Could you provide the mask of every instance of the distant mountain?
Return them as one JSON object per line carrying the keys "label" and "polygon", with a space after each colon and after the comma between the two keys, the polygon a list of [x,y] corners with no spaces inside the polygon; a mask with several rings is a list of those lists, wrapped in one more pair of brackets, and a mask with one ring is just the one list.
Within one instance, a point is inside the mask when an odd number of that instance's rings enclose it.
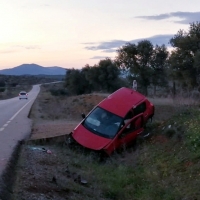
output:
{"label": "distant mountain", "polygon": [[5,75],[65,75],[67,69],[65,68],[55,66],[51,67],[43,67],[39,65],[35,64],[22,64],[22,65],[12,68],[0,70],[0,74]]}

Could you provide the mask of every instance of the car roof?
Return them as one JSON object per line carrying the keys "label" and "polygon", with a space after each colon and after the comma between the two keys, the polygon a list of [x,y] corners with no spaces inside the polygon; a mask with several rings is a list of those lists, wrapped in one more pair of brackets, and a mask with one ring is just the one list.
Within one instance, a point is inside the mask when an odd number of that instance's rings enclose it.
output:
{"label": "car roof", "polygon": [[146,99],[146,97],[138,92],[133,90],[129,88],[122,87],[110,95],[98,104],[98,106],[115,114],[119,116],[124,117],[131,108],[137,105],[142,101]]}

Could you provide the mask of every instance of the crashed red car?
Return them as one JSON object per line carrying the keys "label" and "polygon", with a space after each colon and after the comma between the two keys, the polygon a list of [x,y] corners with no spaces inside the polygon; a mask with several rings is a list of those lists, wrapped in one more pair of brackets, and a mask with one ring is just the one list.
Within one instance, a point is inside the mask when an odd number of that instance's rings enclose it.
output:
{"label": "crashed red car", "polygon": [[144,127],[148,120],[153,118],[154,113],[154,105],[143,95],[138,92],[128,88],[123,87],[113,93],[106,98],[93,108],[90,112],[73,131],[70,137],[83,147],[93,150],[98,151],[104,151],[108,156],[114,151],[122,147],[127,146],[133,142],[139,134],[140,135],[144,130]]}

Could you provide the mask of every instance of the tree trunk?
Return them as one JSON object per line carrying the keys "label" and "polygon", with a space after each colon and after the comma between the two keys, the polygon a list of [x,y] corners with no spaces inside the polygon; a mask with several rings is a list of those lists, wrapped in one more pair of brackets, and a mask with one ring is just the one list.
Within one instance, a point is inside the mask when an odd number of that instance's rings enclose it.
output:
{"label": "tree trunk", "polygon": [[156,96],[156,85],[154,85],[154,96]]}
{"label": "tree trunk", "polygon": [[145,86],[145,95],[148,96],[148,86]]}
{"label": "tree trunk", "polygon": [[175,98],[176,94],[176,85],[174,80],[173,83],[173,88],[172,92],[173,94],[173,98]]}

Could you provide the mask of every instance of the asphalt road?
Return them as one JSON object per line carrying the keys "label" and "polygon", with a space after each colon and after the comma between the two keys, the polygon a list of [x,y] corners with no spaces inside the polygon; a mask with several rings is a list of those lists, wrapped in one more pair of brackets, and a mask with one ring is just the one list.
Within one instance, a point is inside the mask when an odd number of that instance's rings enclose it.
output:
{"label": "asphalt road", "polygon": [[31,107],[40,90],[40,85],[34,85],[31,91],[28,92],[28,100],[24,99],[19,100],[19,96],[11,99],[3,100],[0,101],[0,180],[1,182],[2,175],[5,169],[18,142],[24,139],[29,138],[31,132],[31,128],[32,122],[28,117]]}

